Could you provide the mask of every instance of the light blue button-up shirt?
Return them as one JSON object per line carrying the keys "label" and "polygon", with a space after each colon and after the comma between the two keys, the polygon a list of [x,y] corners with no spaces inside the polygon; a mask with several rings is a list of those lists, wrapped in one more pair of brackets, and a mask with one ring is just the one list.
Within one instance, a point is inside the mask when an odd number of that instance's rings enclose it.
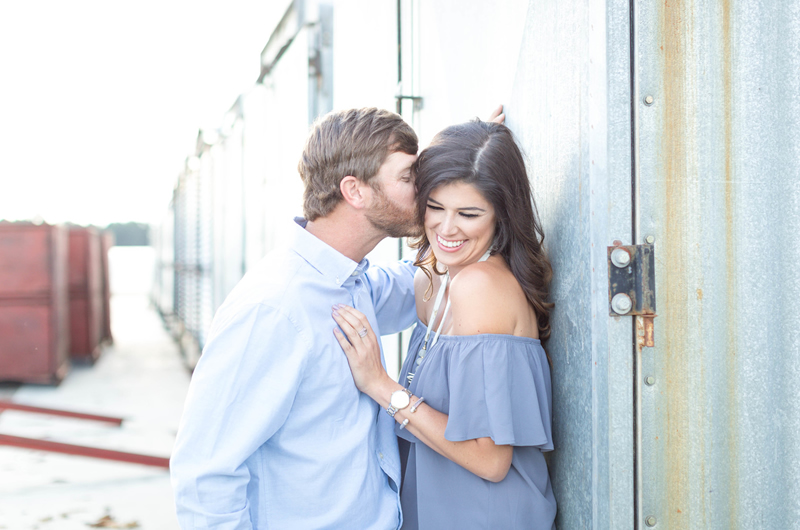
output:
{"label": "light blue button-up shirt", "polygon": [[270,253],[240,281],[216,313],[205,349],[194,372],[171,462],[171,472],[179,521],[183,529],[223,528],[228,529],[397,529],[401,523],[399,498],[400,468],[393,419],[372,400],[355,387],[346,358],[333,333],[332,304],[346,303],[365,313],[376,333],[394,333],[410,327],[415,318],[413,291],[414,266],[404,261],[389,267],[370,267],[366,259],[357,264],[307,232],[301,219],[285,227],[294,233],[291,244]]}

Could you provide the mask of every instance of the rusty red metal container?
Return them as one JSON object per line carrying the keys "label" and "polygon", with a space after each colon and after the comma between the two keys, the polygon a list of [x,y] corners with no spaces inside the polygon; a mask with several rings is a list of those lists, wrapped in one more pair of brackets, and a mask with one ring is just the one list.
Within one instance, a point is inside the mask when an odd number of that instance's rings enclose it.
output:
{"label": "rusty red metal container", "polygon": [[106,230],[101,233],[101,256],[102,278],[103,319],[103,327],[101,336],[102,342],[113,343],[113,338],[111,330],[111,298],[109,274],[109,267],[108,254],[110,249],[114,244],[114,234],[110,231]]}
{"label": "rusty red metal container", "polygon": [[74,360],[93,362],[100,356],[104,325],[103,308],[103,272],[101,256],[101,240],[99,232],[93,227],[69,227],[69,264],[68,273],[69,289],[70,357]]}
{"label": "rusty red metal container", "polygon": [[33,383],[57,383],[65,376],[69,368],[69,329],[67,276],[68,252],[67,231],[64,227],[26,223],[0,223],[0,380]]}

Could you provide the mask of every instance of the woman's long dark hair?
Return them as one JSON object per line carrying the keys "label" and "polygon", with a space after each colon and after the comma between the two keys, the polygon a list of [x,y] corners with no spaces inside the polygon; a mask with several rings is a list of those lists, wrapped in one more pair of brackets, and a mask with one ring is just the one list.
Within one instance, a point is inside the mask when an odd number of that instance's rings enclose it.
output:
{"label": "woman's long dark hair", "polygon": [[[549,315],[553,304],[547,301],[549,283],[552,276],[552,269],[542,249],[544,235],[537,214],[523,157],[510,130],[503,125],[476,120],[468,123],[448,127],[436,135],[429,147],[422,151],[413,167],[418,191],[418,216],[424,220],[429,194],[439,186],[459,182],[473,185],[494,208],[496,221],[494,240],[491,253],[503,256],[523,290],[528,301],[535,310],[540,338],[545,341],[550,335]],[[409,244],[418,251],[416,264],[431,279],[431,271],[438,274],[436,258],[430,250],[430,243],[424,233]]]}

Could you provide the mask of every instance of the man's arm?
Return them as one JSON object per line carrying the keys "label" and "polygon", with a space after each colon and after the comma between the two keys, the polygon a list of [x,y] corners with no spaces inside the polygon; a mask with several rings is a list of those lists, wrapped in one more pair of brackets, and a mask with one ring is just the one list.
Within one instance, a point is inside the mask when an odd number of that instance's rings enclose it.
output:
{"label": "man's arm", "polygon": [[257,304],[241,307],[231,315],[220,314],[215,317],[212,335],[194,372],[171,461],[171,475],[180,526],[185,529],[223,528],[252,529],[247,498],[247,487],[251,477],[245,461],[282,426],[288,415],[304,371],[309,348],[293,323],[277,309]]}
{"label": "man's arm", "polygon": [[410,261],[401,261],[387,265],[370,267],[366,274],[368,281],[379,327],[381,334],[391,334],[405,330],[415,321],[416,313],[414,294],[414,276],[417,269]]}

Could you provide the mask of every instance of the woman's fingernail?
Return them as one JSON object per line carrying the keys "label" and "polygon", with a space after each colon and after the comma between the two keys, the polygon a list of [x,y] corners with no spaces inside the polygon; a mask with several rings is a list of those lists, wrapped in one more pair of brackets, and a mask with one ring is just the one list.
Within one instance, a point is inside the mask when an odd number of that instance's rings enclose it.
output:
{"label": "woman's fingernail", "polygon": [[334,315],[339,316],[339,314],[338,310],[334,309],[333,314]]}

